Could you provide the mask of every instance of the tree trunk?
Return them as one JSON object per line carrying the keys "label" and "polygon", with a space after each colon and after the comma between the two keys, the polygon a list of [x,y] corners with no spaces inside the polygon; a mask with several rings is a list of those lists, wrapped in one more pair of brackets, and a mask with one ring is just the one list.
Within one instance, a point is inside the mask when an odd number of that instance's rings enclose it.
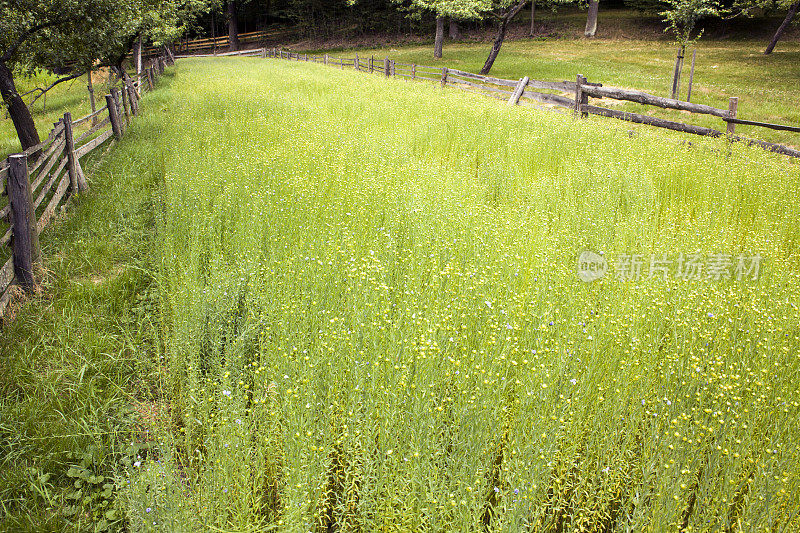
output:
{"label": "tree trunk", "polygon": [[483,67],[480,72],[481,75],[487,75],[490,71],[503,43],[507,28],[507,20],[502,20],[500,24],[498,31],[491,50]]}
{"label": "tree trunk", "polygon": [[490,71],[503,43],[506,33],[508,24],[519,12],[527,4],[527,0],[520,0],[508,8],[501,16],[497,34],[491,50],[483,67],[480,72],[481,75],[487,75]]}
{"label": "tree trunk", "polygon": [[449,22],[449,37],[453,40],[458,41],[461,37],[459,26],[457,21],[451,18]]}
{"label": "tree trunk", "polygon": [[13,74],[4,62],[0,62],[0,93],[7,107],[9,115],[14,125],[23,151],[34,145],[39,144],[40,138],[30,111],[18,93],[13,78]]}
{"label": "tree trunk", "polygon": [[229,51],[236,51],[239,49],[238,32],[239,34],[238,28],[237,5],[235,0],[229,0],[227,4],[228,33],[229,35]]}
{"label": "tree trunk", "polygon": [[141,74],[142,70],[142,37],[140,36],[136,41],[134,47],[134,57],[136,69],[137,74]]}
{"label": "tree trunk", "polygon": [[440,16],[437,16],[436,21],[436,31],[434,49],[434,58],[442,58],[443,52],[444,28],[444,18]]}
{"label": "tree trunk", "polygon": [[530,27],[529,36],[534,38],[535,34],[535,10],[536,6],[535,4],[536,0],[532,0],[531,7],[531,16]]}
{"label": "tree trunk", "polygon": [[800,1],[791,5],[786,17],[776,32],[763,54],[767,55],[771,54],[777,43],[796,14],[800,5]]}
{"label": "tree trunk", "polygon": [[588,10],[587,21],[584,34],[586,38],[592,38],[595,36],[597,27],[597,21],[599,6],[599,0],[590,0]]}

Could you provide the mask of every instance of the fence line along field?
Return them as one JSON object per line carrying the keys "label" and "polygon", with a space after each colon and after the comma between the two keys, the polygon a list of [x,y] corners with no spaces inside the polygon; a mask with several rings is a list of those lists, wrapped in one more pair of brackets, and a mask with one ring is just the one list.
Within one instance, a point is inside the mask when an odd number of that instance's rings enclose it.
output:
{"label": "fence line along field", "polygon": [[[623,125],[590,122],[459,93],[303,64],[245,58],[179,61],[164,119],[164,211],[159,209],[161,326],[165,353],[158,416],[149,420],[150,448],[125,471],[124,501],[133,530],[424,531],[795,531],[800,525],[798,434],[798,228],[797,162],[786,157],[705,137],[688,146],[649,131],[632,140]],[[620,257],[672,258],[670,275],[615,275],[587,284],[576,275],[577,257],[584,249]],[[680,276],[679,256],[729,259],[728,276]],[[759,274],[735,275],[738,256],[761,257]]]}
{"label": "fence line along field", "polygon": [[60,208],[63,210],[76,194],[87,189],[88,185],[80,160],[112,138],[120,140],[134,116],[139,114],[139,100],[144,89],[153,89],[155,80],[166,69],[167,59],[159,57],[141,74],[119,80],[121,87],[111,87],[111,93],[105,96],[106,105],[74,121],[70,111],[64,114],[42,142],[0,161],[0,197],[6,196],[8,200],[0,203],[0,246],[10,248],[11,254],[0,254],[0,319],[2,319],[9,304],[24,291],[29,293],[34,292],[40,280],[42,263],[39,236]]}

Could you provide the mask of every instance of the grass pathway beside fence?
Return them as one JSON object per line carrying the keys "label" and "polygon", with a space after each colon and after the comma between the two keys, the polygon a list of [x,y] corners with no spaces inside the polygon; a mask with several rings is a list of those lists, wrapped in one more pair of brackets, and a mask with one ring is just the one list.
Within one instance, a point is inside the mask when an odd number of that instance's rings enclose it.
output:
{"label": "grass pathway beside fence", "polygon": [[[145,426],[159,443],[126,470],[123,510],[137,530],[251,530],[269,525],[283,531],[348,529],[414,531],[514,530],[525,525],[556,530],[797,529],[800,487],[798,358],[798,203],[797,163],[777,155],[702,137],[685,146],[674,136],[645,130],[632,139],[625,124],[591,121],[508,105],[439,87],[357,75],[311,64],[253,59],[182,60],[159,122],[164,150],[163,221],[159,223],[159,288],[164,334],[163,392]],[[670,258],[668,276],[638,277],[621,267],[599,282],[583,283],[576,275],[578,253],[586,249],[604,252],[615,267],[627,253]],[[687,279],[679,253],[700,254],[704,267],[721,254],[764,258],[759,280],[721,279]]]}
{"label": "grass pathway beside fence", "polygon": [[0,337],[0,531],[104,531],[120,525],[124,515],[116,500],[127,473],[125,465],[133,462],[146,442],[136,424],[149,410],[157,385],[158,291],[154,286],[154,270],[158,263],[158,248],[154,246],[155,220],[160,208],[160,185],[163,181],[163,150],[158,142],[172,97],[169,87],[171,75],[160,78],[160,88],[142,99],[142,114],[133,121],[124,138],[105,153],[99,149],[83,162],[91,187],[41,235],[45,279],[39,295],[11,305]]}

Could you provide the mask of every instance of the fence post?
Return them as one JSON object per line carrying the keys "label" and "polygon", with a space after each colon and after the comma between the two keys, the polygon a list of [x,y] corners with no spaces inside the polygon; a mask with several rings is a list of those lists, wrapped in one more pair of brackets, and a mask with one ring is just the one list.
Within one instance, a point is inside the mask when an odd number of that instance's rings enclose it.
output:
{"label": "fence post", "polygon": [[389,77],[390,75],[390,66],[388,57],[387,56],[384,60],[384,73],[386,77]]}
{"label": "fence post", "polygon": [[71,190],[72,194],[85,190],[87,186],[84,180],[82,180],[78,170],[77,161],[75,155],[74,139],[72,125],[72,117],[70,112],[66,112],[62,120],[64,125],[65,147],[65,151],[67,158],[67,170],[70,180]]}
{"label": "fence post", "polygon": [[416,75],[416,64],[412,64],[411,67],[411,78],[414,79],[415,79]]}
{"label": "fence post", "polygon": [[127,93],[131,108],[131,112],[133,116],[138,115],[138,96],[136,92],[132,82],[129,80],[126,84],[124,89]]}
{"label": "fence post", "polygon": [[129,89],[131,100],[133,103],[133,111],[134,115],[139,115],[139,104],[140,96],[135,87],[134,83],[131,79],[129,82]]}
{"label": "fence post", "polygon": [[324,56],[324,65],[327,66],[328,64],[329,59],[329,55],[326,53]]}
{"label": "fence post", "polygon": [[152,68],[148,68],[145,72],[146,72],[149,89],[152,91],[154,87],[153,76]]}
{"label": "fence post", "polygon": [[391,60],[391,74],[392,76],[396,76],[395,64],[395,60]]}
{"label": "fence post", "polygon": [[578,73],[576,79],[575,98],[574,109],[574,113],[582,118],[587,117],[588,113],[584,110],[584,106],[588,104],[588,96],[582,90],[582,85],[587,82],[586,78]]}
{"label": "fence post", "polygon": [[446,85],[449,71],[447,67],[443,67],[445,68],[442,68],[441,79],[441,86],[443,87]]}
{"label": "fence post", "polygon": [[122,120],[121,114],[120,95],[119,90],[115,87],[111,87],[110,92],[112,97],[115,105],[115,110],[117,114],[117,118],[120,129],[124,134],[125,125]]}
{"label": "fence post", "polygon": [[109,94],[105,96],[106,102],[108,107],[110,122],[111,120],[112,129],[115,136],[119,141],[122,137],[122,133],[119,122],[119,118],[115,102],[113,96]]}
{"label": "fence post", "polygon": [[355,56],[354,62],[354,66],[355,70],[359,71],[359,57],[357,53]]}
{"label": "fence post", "polygon": [[374,69],[374,56],[371,56],[369,62],[369,73],[373,73]]}
{"label": "fence post", "polygon": [[520,79],[512,95],[508,101],[508,105],[517,105],[530,78],[526,76]]}
{"label": "fence post", "polygon": [[[728,114],[729,118],[736,118],[737,114],[738,104],[738,97],[730,97],[729,100],[729,107]],[[732,122],[727,122],[727,134],[734,134],[736,124]]]}
{"label": "fence post", "polygon": [[123,85],[119,92],[120,97],[122,101],[125,118],[126,127],[130,125],[131,121],[131,108],[129,104],[129,101],[125,84],[123,81]]}
{"label": "fence post", "polygon": [[28,173],[26,155],[19,154],[8,157],[9,171],[7,185],[9,200],[11,208],[12,242],[13,263],[15,275],[22,287],[27,291],[33,290],[36,284],[34,272],[34,264],[40,262],[40,250],[36,217],[33,204],[31,186]]}
{"label": "fence post", "polygon": [[[87,74],[87,86],[89,94],[91,112],[95,113],[96,109],[96,105],[92,77],[92,72],[90,68]],[[93,116],[92,121],[92,126],[95,126],[97,122],[97,118]]]}

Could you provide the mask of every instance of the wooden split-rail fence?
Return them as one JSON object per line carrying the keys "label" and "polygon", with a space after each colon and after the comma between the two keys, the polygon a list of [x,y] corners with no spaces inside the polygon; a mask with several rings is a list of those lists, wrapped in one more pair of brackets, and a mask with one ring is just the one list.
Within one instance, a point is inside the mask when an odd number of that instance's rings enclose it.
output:
{"label": "wooden split-rail fence", "polygon": [[[277,48],[263,48],[217,55],[237,55],[314,62],[341,69],[347,69],[390,77],[437,82],[443,86],[454,86],[462,89],[505,100],[511,105],[528,104],[544,104],[568,109],[577,116],[584,117],[593,114],[702,136],[725,137],[730,140],[758,146],[773,152],[800,158],[800,150],[779,144],[739,136],[734,133],[736,124],[755,126],[776,130],[800,132],[800,127],[742,119],[738,117],[738,98],[730,98],[726,109],[653,95],[642,91],[607,86],[589,81],[579,74],[574,81],[552,81],[536,80],[526,76],[518,80],[503,79],[466,72],[457,69],[398,62],[389,58],[362,57],[346,58],[323,55],[302,54]],[[608,108],[590,103],[589,98],[632,102],[650,106],[718,117],[725,123],[725,131],[637,113]]]}
{"label": "wooden split-rail fence", "polygon": [[[229,47],[230,44],[229,35],[225,35],[213,38],[187,40],[189,39],[180,40],[173,43],[173,48],[177,54],[191,54],[209,51],[223,50]],[[238,40],[241,45],[251,45],[254,43],[258,43],[262,45],[270,38],[275,39],[281,35],[285,35],[285,32],[277,31],[268,31],[264,30],[238,34]],[[161,47],[150,47],[142,51],[144,56],[160,55],[161,51]]]}
{"label": "wooden split-rail fence", "polygon": [[[37,283],[37,264],[41,263],[39,236],[61,206],[62,210],[72,197],[87,188],[88,184],[81,165],[81,159],[111,139],[121,139],[134,116],[139,115],[139,103],[144,91],[153,89],[157,77],[164,72],[168,62],[167,57],[158,57],[138,75],[122,80],[121,87],[113,87],[110,94],[105,96],[105,105],[84,117],[75,120],[68,111],[56,124],[44,141],[0,162],[0,221],[7,221],[7,226],[0,237],[0,246],[11,246],[11,256],[0,268],[0,317],[2,317],[15,292],[15,286],[24,291],[32,291]],[[90,127],[78,135],[75,128]],[[0,230],[6,225],[0,222]]]}

